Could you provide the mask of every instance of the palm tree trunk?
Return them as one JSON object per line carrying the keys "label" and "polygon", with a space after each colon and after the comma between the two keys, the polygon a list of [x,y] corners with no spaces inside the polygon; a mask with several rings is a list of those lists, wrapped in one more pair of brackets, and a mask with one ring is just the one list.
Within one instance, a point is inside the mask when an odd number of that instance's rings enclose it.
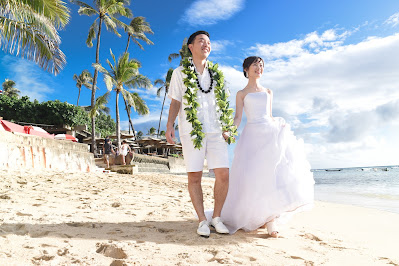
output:
{"label": "palm tree trunk", "polygon": [[126,45],[125,54],[128,50],[130,41],[130,34],[128,34],[127,47]]}
{"label": "palm tree trunk", "polygon": [[133,132],[133,136],[136,137],[132,121],[131,120],[130,112],[130,108],[127,103],[125,98],[123,97],[127,113],[129,120],[129,135],[130,133],[130,128],[131,128]]}
{"label": "palm tree trunk", "polygon": [[77,106],[79,106],[79,102],[81,91],[81,87],[79,87],[79,90],[77,102]]}
{"label": "palm tree trunk", "polygon": [[162,116],[164,105],[165,100],[167,92],[167,88],[165,88],[165,92],[162,106],[161,111],[159,123],[157,135],[157,137],[159,137],[160,129],[161,122]]}
{"label": "palm tree trunk", "polygon": [[[95,105],[95,91],[98,74],[98,73],[97,69],[95,69],[93,77],[92,89],[91,104],[91,108],[94,109]],[[91,153],[92,151],[95,157],[97,153],[97,151],[95,136],[95,114],[92,118],[92,142]],[[100,15],[98,34],[97,32],[97,37],[96,56],[96,63],[99,63],[99,56],[100,40],[102,24],[102,18]]]}
{"label": "palm tree trunk", "polygon": [[120,139],[120,125],[119,108],[119,92],[120,94],[119,88],[117,88],[116,95],[116,129],[117,141],[117,145],[119,153],[120,153],[121,142]]}

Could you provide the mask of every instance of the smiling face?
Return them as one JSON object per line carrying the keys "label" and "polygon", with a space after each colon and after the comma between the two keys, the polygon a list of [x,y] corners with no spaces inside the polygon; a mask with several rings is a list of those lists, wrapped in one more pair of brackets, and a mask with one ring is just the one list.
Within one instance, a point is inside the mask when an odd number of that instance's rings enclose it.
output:
{"label": "smiling face", "polygon": [[192,54],[193,58],[204,59],[206,59],[209,55],[211,51],[211,44],[210,40],[208,36],[204,34],[200,34],[195,37],[194,41],[190,44],[188,46]]}
{"label": "smiling face", "polygon": [[261,77],[263,75],[264,67],[264,63],[262,59],[258,57],[246,68],[244,69],[246,73],[246,77],[249,78],[253,78],[257,79]]}

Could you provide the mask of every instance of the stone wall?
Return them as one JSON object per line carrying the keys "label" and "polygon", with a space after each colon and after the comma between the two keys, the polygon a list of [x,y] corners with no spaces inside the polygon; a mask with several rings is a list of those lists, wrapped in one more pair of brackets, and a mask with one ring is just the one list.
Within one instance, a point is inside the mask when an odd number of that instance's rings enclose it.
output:
{"label": "stone wall", "polygon": [[88,150],[88,145],[80,143],[76,143],[68,141],[49,139],[36,136],[9,132],[0,130],[0,168],[11,168],[15,169],[22,168],[47,169],[90,172],[96,168],[93,155]]}

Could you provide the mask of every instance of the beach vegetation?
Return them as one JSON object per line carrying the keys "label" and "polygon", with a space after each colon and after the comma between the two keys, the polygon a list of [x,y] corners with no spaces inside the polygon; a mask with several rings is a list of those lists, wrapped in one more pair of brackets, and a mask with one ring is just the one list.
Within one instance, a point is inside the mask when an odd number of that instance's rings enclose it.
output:
{"label": "beach vegetation", "polygon": [[[79,6],[78,14],[81,15],[92,16],[96,16],[96,18],[91,26],[90,26],[88,35],[86,40],[86,44],[89,48],[93,46],[93,39],[97,38],[95,64],[99,64],[99,57],[101,33],[103,22],[105,25],[107,30],[112,32],[119,37],[122,37],[117,30],[118,27],[126,28],[128,26],[116,17],[122,16],[130,18],[132,17],[132,12],[126,5],[130,5],[130,1],[126,0],[110,0],[94,1],[94,7],[93,7],[82,1],[74,0],[69,0],[73,3]],[[93,78],[92,87],[91,103],[92,111],[95,107],[96,101],[96,86],[98,74],[98,69],[95,67]],[[96,155],[96,143],[95,138],[92,138],[91,151]],[[95,116],[91,116],[92,120],[92,136],[95,136]]]}
{"label": "beach vegetation", "polygon": [[[135,17],[131,20],[130,24],[125,27],[125,31],[128,35],[127,44],[124,52],[128,52],[130,42],[130,38],[136,44],[140,47],[140,49],[144,50],[144,48],[139,41],[142,41],[151,46],[153,43],[145,34],[153,34],[152,30],[149,23],[145,21],[145,17],[139,16],[140,17]],[[133,136],[136,137],[134,128],[133,123],[131,119],[131,110],[132,106],[130,106],[128,102],[124,99],[125,108],[128,116],[129,124],[129,135],[132,129]]]}
{"label": "beach vegetation", "polygon": [[120,145],[120,128],[119,105],[119,95],[121,94],[125,101],[140,115],[144,115],[149,113],[149,109],[145,102],[138,93],[126,90],[124,86],[131,89],[136,89],[141,88],[150,89],[152,86],[151,82],[147,77],[140,74],[139,71],[141,64],[138,60],[133,59],[129,59],[129,53],[123,53],[117,60],[111,49],[110,53],[113,61],[113,63],[107,59],[107,63],[110,69],[110,70],[105,69],[101,64],[94,63],[93,66],[104,75],[104,81],[108,90],[104,95],[98,98],[107,103],[109,95],[112,90],[116,92],[116,131],[118,148]]}
{"label": "beach vegetation", "polygon": [[[39,103],[37,100],[31,101],[27,95],[20,98],[14,97],[10,97],[6,95],[0,95],[0,115],[3,119],[14,122],[22,122],[35,124],[52,125],[59,127],[64,126],[74,127],[80,125],[88,125],[88,129],[91,130],[90,118],[87,111],[82,107],[57,100],[53,101],[48,101]],[[110,115],[100,112],[98,121],[96,121],[96,128],[97,132],[100,132],[102,137],[113,134],[115,131],[116,124]]]}
{"label": "beach vegetation", "polygon": [[182,46],[178,53],[172,53],[168,56],[168,60],[170,63],[174,59],[180,58],[180,61],[179,65],[182,65],[183,63],[184,58],[192,56],[191,55],[191,54],[187,44],[187,39],[186,37],[183,41]]}
{"label": "beach vegetation", "polygon": [[81,91],[82,86],[84,86],[89,89],[90,89],[91,91],[92,87],[93,78],[91,74],[88,70],[83,70],[81,74],[79,75],[75,74],[74,73],[73,78],[76,82],[76,87],[77,87],[79,91],[77,101],[77,106],[79,106],[79,102]]}
{"label": "beach vegetation", "polygon": [[16,83],[12,80],[8,79],[4,79],[6,80],[2,83],[2,94],[11,97],[19,97],[20,91],[15,87]]}
{"label": "beach vegetation", "polygon": [[151,136],[154,135],[155,135],[156,129],[153,127],[151,127],[148,131],[148,133],[147,134]]}
{"label": "beach vegetation", "polygon": [[63,0],[37,0],[33,1],[23,0],[0,0],[0,47],[7,53],[23,57],[33,61],[43,69],[56,75],[62,70],[66,63],[66,59],[64,54],[60,48],[61,41],[58,30],[64,28],[69,21],[70,15],[70,11]]}
{"label": "beach vegetation", "polygon": [[173,68],[169,68],[168,72],[167,72],[165,80],[159,79],[155,80],[154,83],[155,86],[160,86],[157,90],[157,96],[159,97],[162,90],[164,90],[164,94],[162,106],[160,116],[158,128],[157,132],[157,136],[161,135],[160,134],[160,129],[163,111],[165,101],[169,88],[171,79],[173,72]]}

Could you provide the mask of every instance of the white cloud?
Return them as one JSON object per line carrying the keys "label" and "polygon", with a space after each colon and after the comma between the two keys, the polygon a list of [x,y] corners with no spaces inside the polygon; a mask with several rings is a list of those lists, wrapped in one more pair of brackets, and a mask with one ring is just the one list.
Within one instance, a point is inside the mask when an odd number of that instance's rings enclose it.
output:
{"label": "white cloud", "polygon": [[227,20],[241,10],[244,6],[244,0],[197,0],[186,10],[181,20],[192,26],[207,25],[211,25],[216,23],[222,20]]}
{"label": "white cloud", "polygon": [[20,95],[23,96],[25,95],[30,97],[31,100],[36,99],[39,101],[43,101],[48,99],[49,94],[55,90],[47,85],[52,83],[50,79],[46,76],[49,75],[32,62],[28,61],[24,59],[12,56],[6,55],[3,59],[1,63],[9,70],[10,74],[9,80],[10,78],[16,82],[16,88],[21,91]]}
{"label": "white cloud", "polygon": [[[257,44],[250,48],[251,53],[265,58],[265,72],[261,80],[262,85],[275,91],[273,107],[275,116],[282,115],[291,125],[296,135],[305,140],[309,158],[313,168],[398,164],[397,153],[399,142],[392,132],[398,132],[399,124],[399,67],[399,33],[383,37],[367,36],[360,42],[349,44],[344,43],[351,32],[346,31],[328,30],[321,33],[313,32],[305,35],[302,39],[289,40],[283,43],[269,44]],[[222,66],[233,93],[246,86],[246,81],[239,67]],[[234,94],[231,99],[236,99]]]}
{"label": "white cloud", "polygon": [[226,51],[226,47],[232,45],[233,43],[232,41],[226,40],[213,40],[211,43],[212,49],[212,53],[216,53],[216,54],[225,52]]}
{"label": "white cloud", "polygon": [[384,24],[391,25],[393,27],[397,26],[399,23],[399,13],[396,13],[394,14],[387,19],[384,23]]}
{"label": "white cloud", "polygon": [[269,44],[257,44],[249,49],[252,53],[252,51],[256,52],[261,55],[267,60],[284,59],[301,56],[307,54],[318,53],[332,48],[341,45],[346,38],[350,35],[350,32],[346,31],[340,34],[339,34],[333,29],[329,29],[324,32],[320,35],[316,32],[308,33],[304,38],[300,40],[296,39],[285,42],[276,43],[271,45]]}

